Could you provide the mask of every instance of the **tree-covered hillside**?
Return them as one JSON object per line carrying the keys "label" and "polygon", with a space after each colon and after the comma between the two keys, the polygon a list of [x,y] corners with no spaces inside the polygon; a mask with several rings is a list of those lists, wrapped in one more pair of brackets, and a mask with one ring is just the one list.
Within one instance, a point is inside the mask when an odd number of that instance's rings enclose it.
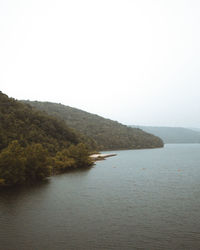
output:
{"label": "tree-covered hillside", "polygon": [[[165,144],[166,143],[200,143],[200,130],[196,129],[196,131],[192,129],[185,128],[179,127],[161,127],[143,126],[136,126],[147,132],[155,135],[161,137]],[[133,127],[135,127],[134,124]]]}
{"label": "tree-covered hillside", "polygon": [[163,143],[161,139],[151,134],[145,132],[140,129],[136,128],[131,128],[127,126],[121,124],[115,121],[108,119],[74,108],[60,104],[53,103],[47,102],[42,102],[34,101],[36,102],[26,101],[22,101],[29,104],[38,109],[45,111],[49,114],[55,116],[64,120],[68,126],[73,128],[87,136],[95,141],[99,150],[105,150],[128,149],[134,149],[147,148],[162,147]]}
{"label": "tree-covered hillside", "polygon": [[0,92],[0,184],[8,185],[12,185],[26,182],[30,182],[45,178],[52,173],[65,171],[66,169],[87,166],[92,164],[89,158],[89,153],[86,147],[82,142],[82,138],[75,131],[70,128],[62,121],[43,112],[37,110],[29,105],[22,103],[11,98]]}

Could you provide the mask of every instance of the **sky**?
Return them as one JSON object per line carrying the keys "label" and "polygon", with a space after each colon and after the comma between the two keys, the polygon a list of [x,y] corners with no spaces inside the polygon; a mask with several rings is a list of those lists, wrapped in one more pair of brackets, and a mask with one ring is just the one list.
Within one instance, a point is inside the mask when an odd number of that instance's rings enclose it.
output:
{"label": "sky", "polygon": [[163,126],[200,127],[200,8],[200,0],[79,0],[0,0],[0,90],[9,96],[18,99],[24,99],[56,102],[71,106],[115,120],[125,124]]}

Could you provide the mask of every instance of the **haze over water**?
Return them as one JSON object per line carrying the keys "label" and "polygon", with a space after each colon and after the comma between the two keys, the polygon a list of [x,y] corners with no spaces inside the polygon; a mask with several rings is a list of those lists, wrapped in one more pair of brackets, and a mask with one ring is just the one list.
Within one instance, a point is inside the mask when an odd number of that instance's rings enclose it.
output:
{"label": "haze over water", "polygon": [[48,182],[28,188],[16,188],[0,191],[0,238],[1,248],[5,250],[10,249],[51,249],[68,249],[72,250],[85,249],[185,249],[199,249],[200,243],[200,233],[199,214],[200,200],[199,196],[200,190],[200,158],[199,154],[200,144],[171,144],[159,149],[117,151],[117,156],[97,163],[92,169],[84,171],[74,172],[52,177]]}

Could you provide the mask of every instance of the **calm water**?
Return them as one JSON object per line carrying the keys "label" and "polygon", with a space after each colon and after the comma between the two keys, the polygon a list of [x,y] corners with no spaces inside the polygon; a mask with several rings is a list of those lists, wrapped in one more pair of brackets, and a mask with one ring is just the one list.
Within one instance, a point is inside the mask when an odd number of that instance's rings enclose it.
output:
{"label": "calm water", "polygon": [[4,190],[0,192],[0,249],[4,250],[11,249],[23,250],[66,249],[73,250],[118,249],[122,250],[131,249],[165,249],[169,250],[174,249],[200,249],[200,145],[195,144],[180,145],[167,145],[162,149],[117,151],[117,156],[97,163],[95,167],[87,171],[75,172],[53,177],[47,182],[33,187]]}

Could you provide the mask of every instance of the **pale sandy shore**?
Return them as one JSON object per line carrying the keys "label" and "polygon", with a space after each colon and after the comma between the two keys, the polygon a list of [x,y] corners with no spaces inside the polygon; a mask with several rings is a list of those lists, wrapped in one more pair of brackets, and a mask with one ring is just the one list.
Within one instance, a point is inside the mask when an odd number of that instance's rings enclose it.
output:
{"label": "pale sandy shore", "polygon": [[99,160],[103,160],[108,157],[116,156],[118,154],[112,153],[114,154],[104,154],[98,153],[100,154],[94,154],[89,156],[95,161]]}

